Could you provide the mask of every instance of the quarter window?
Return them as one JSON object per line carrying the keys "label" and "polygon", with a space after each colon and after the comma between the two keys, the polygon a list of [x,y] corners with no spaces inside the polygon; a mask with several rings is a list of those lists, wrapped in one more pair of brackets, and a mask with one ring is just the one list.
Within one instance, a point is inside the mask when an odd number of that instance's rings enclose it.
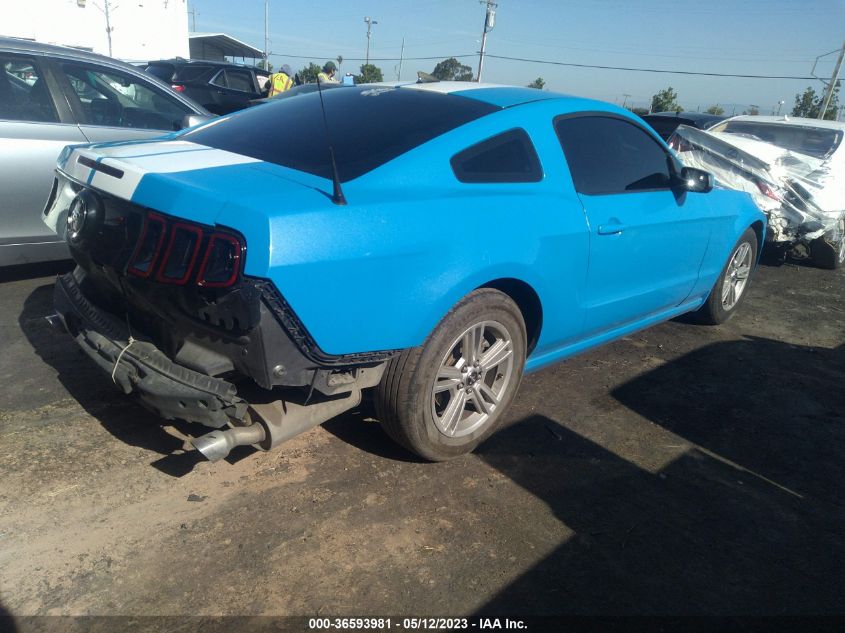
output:
{"label": "quarter window", "polygon": [[21,57],[0,55],[0,119],[39,122],[58,122],[58,117],[47,85],[34,60]]}
{"label": "quarter window", "polygon": [[621,119],[603,116],[576,116],[556,119],[555,127],[569,166],[575,188],[579,193],[591,195],[610,194],[669,188],[671,183],[669,155],[649,134],[634,124]]}
{"label": "quarter window", "polygon": [[451,160],[452,168],[459,181],[468,183],[539,182],[542,178],[542,169],[535,149],[527,133],[522,129],[518,128],[503,133],[481,142],[455,155]]}
{"label": "quarter window", "polygon": [[229,88],[235,90],[246,92],[254,92],[252,77],[250,72],[245,70],[231,69],[226,69],[225,71],[227,83]]}

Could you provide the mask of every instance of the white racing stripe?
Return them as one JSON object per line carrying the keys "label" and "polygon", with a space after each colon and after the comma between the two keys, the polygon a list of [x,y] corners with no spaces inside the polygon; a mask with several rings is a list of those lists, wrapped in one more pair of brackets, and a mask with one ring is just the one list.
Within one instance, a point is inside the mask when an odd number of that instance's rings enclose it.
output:
{"label": "white racing stripe", "polygon": [[[143,176],[152,173],[172,173],[205,169],[223,166],[262,162],[257,159],[184,141],[175,140],[147,143],[129,144],[95,148],[81,148],[73,150],[61,169],[74,179],[121,198],[130,200]],[[118,178],[78,163],[80,156],[123,171],[123,176]]]}

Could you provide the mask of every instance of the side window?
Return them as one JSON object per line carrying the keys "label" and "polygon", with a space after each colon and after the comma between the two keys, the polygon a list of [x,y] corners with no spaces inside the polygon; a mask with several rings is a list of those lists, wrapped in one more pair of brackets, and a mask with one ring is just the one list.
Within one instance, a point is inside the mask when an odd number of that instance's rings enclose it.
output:
{"label": "side window", "polygon": [[161,91],[152,84],[134,76],[110,69],[73,63],[63,63],[62,68],[82,107],[84,124],[172,131],[180,128],[182,117],[192,112],[189,108]]}
{"label": "side window", "polygon": [[230,89],[246,92],[255,92],[251,73],[247,70],[231,69],[226,69],[225,71],[227,84]]}
{"label": "side window", "polygon": [[534,146],[525,130],[518,128],[505,132],[474,145],[453,156],[450,162],[454,172],[459,181],[467,183],[501,183],[508,182],[519,183],[540,181],[544,175]]}
{"label": "side window", "polygon": [[669,169],[669,154],[647,133],[632,123],[620,119],[603,116],[580,116],[556,119],[555,128],[567,160],[576,190],[580,193],[589,195],[610,194],[669,188],[671,184],[671,175]]}
{"label": "side window", "polygon": [[31,58],[0,54],[0,119],[39,122],[55,122],[59,121],[50,92],[35,60]]}
{"label": "side window", "polygon": [[212,85],[219,87],[228,87],[226,79],[225,71],[222,69],[208,82]]}

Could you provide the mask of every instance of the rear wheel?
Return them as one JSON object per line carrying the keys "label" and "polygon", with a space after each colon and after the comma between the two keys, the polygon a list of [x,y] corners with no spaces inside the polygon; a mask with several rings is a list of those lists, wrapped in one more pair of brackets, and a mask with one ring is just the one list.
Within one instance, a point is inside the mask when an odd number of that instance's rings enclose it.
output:
{"label": "rear wheel", "polygon": [[832,270],[842,267],[845,262],[845,218],[841,218],[836,228],[827,235],[818,238],[810,244],[810,251],[813,261],[821,268]]}
{"label": "rear wheel", "polygon": [[736,309],[743,299],[757,260],[758,243],[756,234],[752,228],[747,228],[733,249],[712,290],[707,301],[698,312],[703,322],[711,324],[722,324],[732,317]]}
{"label": "rear wheel", "polygon": [[375,395],[377,416],[386,432],[396,441],[422,457],[434,461],[446,460],[471,451],[498,428],[517,391],[524,367],[526,352],[526,331],[520,310],[507,295],[492,289],[480,289],[467,296],[448,313],[421,347],[407,350],[390,361]]}

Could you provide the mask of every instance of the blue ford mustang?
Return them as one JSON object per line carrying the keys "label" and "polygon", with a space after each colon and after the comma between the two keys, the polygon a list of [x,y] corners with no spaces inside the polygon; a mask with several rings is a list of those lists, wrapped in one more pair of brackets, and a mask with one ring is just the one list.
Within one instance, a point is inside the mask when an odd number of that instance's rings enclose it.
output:
{"label": "blue ford mustang", "polygon": [[469,451],[499,427],[525,373],[686,312],[697,311],[704,322],[719,323],[732,316],[748,285],[765,231],[765,218],[745,193],[715,189],[708,173],[683,167],[657,135],[626,111],[606,103],[527,89],[459,82],[346,88],[268,103],[159,140],[69,147],[62,154],[44,220],[66,238],[79,266],[56,282],[57,320],[117,385],[163,417],[199,422],[214,429],[193,442],[209,459],[223,458],[234,445],[250,444],[267,449],[360,403],[363,391],[371,389],[379,418],[390,437],[429,460],[446,459]]}

